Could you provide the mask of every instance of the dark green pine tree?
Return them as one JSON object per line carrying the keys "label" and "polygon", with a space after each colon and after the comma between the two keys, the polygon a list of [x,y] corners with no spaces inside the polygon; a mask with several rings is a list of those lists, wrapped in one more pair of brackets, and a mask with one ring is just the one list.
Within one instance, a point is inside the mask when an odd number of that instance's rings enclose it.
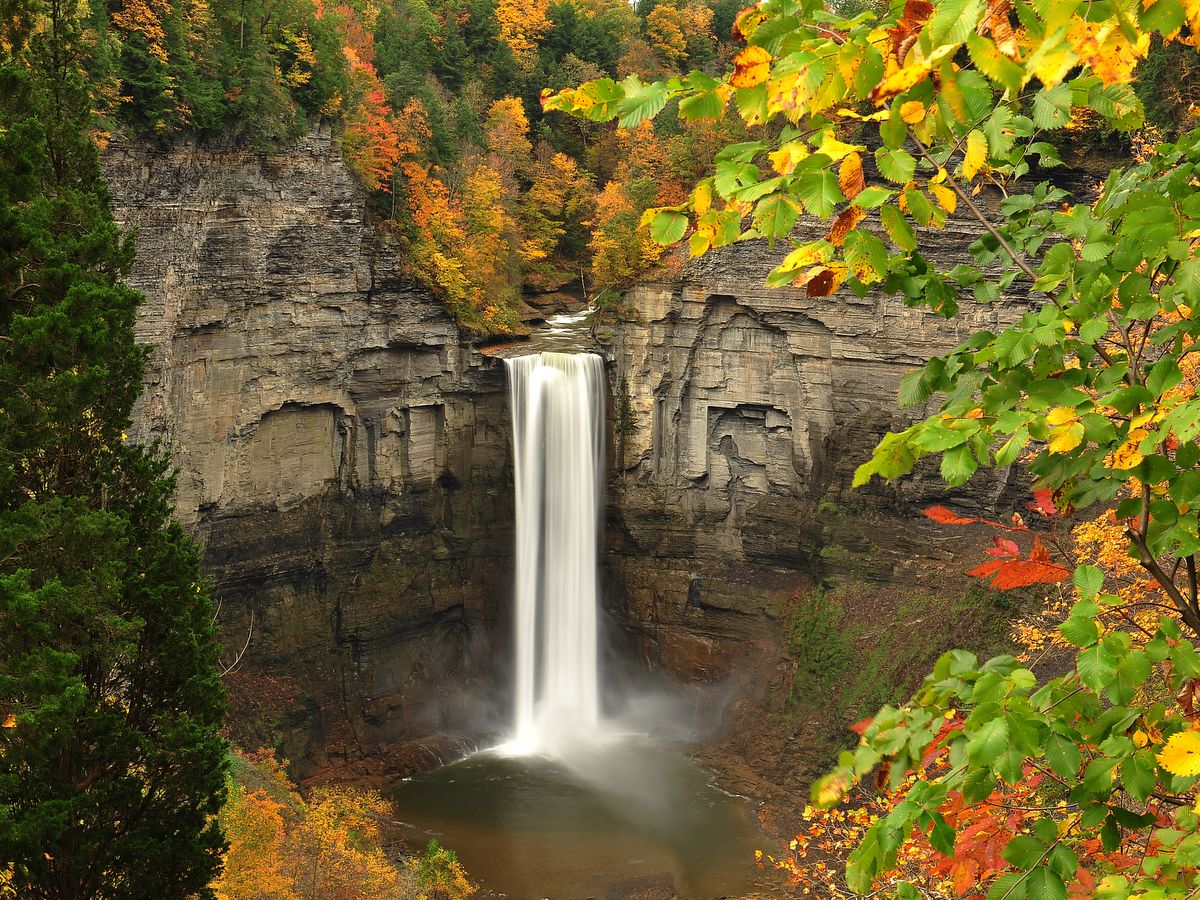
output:
{"label": "dark green pine tree", "polygon": [[145,355],[132,332],[140,296],[120,282],[132,259],[132,246],[115,225],[90,136],[90,99],[81,73],[76,22],[62,0],[47,0],[29,16],[8,18],[0,28],[0,268],[0,721],[0,871],[8,870],[17,896],[24,898],[175,898],[212,896],[207,886],[219,868],[223,841],[215,818],[224,794],[227,751],[218,731],[224,707],[211,605],[193,544],[170,518],[172,483],[160,454],[123,441],[141,384]]}

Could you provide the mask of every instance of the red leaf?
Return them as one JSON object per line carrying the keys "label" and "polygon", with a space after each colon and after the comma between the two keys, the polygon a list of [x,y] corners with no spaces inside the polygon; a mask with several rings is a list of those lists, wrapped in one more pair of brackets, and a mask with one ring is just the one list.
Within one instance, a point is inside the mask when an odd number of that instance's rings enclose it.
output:
{"label": "red leaf", "polygon": [[1005,559],[1020,559],[1020,553],[1019,547],[1013,540],[997,537],[994,540],[994,547],[984,551],[994,557]]}
{"label": "red leaf", "polygon": [[862,736],[873,721],[873,717],[865,718],[849,726],[849,730],[859,735]]}
{"label": "red leaf", "polygon": [[1030,557],[1031,561],[1042,563],[1051,563],[1051,557],[1039,538],[1035,537],[1031,550]]}
{"label": "red leaf", "polygon": [[[989,586],[996,590],[1008,590],[1040,583],[1059,583],[1071,574],[1066,568],[1053,563],[1037,562],[1030,560],[996,560],[985,564],[969,574],[982,576],[995,573]],[[988,572],[980,571],[986,568],[991,568]]]}
{"label": "red leaf", "polygon": [[935,522],[943,524],[970,524],[982,521],[980,518],[960,516],[942,505],[936,505],[923,510],[923,514],[928,518]]}
{"label": "red leaf", "polygon": [[1039,489],[1034,491],[1033,495],[1034,499],[1028,504],[1028,508],[1047,517],[1052,517],[1057,516],[1059,512],[1053,500],[1053,492],[1048,489]]}

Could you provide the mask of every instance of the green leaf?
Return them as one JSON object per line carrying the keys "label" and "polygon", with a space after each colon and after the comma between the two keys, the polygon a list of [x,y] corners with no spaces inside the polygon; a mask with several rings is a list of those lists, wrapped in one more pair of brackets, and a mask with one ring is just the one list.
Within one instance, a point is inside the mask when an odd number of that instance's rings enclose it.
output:
{"label": "green leaf", "polygon": [[969,738],[966,749],[969,761],[978,765],[990,766],[1007,750],[1009,738],[1008,726],[1005,719],[998,717],[987,721]]}
{"label": "green leaf", "polygon": [[650,232],[652,238],[657,244],[668,245],[676,242],[682,238],[688,226],[688,217],[682,212],[665,210],[657,213],[651,221]]}
{"label": "green leaf", "polygon": [[906,373],[901,379],[898,397],[900,407],[909,407],[922,403],[932,395],[933,389],[925,377],[925,370],[920,369]]}
{"label": "green leaf", "polygon": [[1077,666],[1083,683],[1090,688],[1097,691],[1103,690],[1112,680],[1116,673],[1116,667],[1107,651],[1102,646],[1096,646],[1084,651],[1079,654]]}
{"label": "green leaf", "polygon": [[1144,802],[1154,790],[1158,782],[1154,756],[1147,751],[1142,751],[1125,760],[1121,767],[1121,780],[1126,791],[1139,802]]}
{"label": "green leaf", "polygon": [[929,35],[933,48],[961,44],[974,30],[982,9],[982,0],[943,0],[936,7],[928,25]]}
{"label": "green leaf", "polygon": [[661,82],[642,84],[635,74],[622,81],[621,86],[625,92],[625,98],[616,105],[620,116],[618,124],[623,128],[630,128],[653,117],[664,108],[668,99],[668,91],[666,85]]}
{"label": "green leaf", "polygon": [[1092,793],[1099,796],[1105,796],[1110,793],[1113,785],[1112,774],[1120,761],[1114,758],[1100,757],[1088,764],[1084,771],[1083,786]]}
{"label": "green leaf", "polygon": [[946,451],[942,457],[940,469],[942,477],[948,486],[955,487],[965,483],[979,467],[969,445],[962,444]]}
{"label": "green leaf", "polygon": [[881,147],[875,153],[876,162],[880,172],[884,177],[898,184],[904,184],[911,181],[915,172],[916,160],[904,148],[892,149]]}
{"label": "green leaf", "polygon": [[804,172],[793,181],[793,190],[803,201],[808,212],[823,219],[829,219],[837,205],[846,200],[838,185],[836,176],[830,170]]}
{"label": "green leaf", "polygon": [[725,107],[725,102],[716,91],[702,91],[682,99],[679,104],[679,118],[686,121],[719,120]]}
{"label": "green leaf", "polygon": [[1177,289],[1189,305],[1195,305],[1200,304],[1200,259],[1189,259],[1181,264],[1175,276],[1174,282]]}
{"label": "green leaf", "polygon": [[864,189],[851,200],[852,205],[865,209],[872,209],[878,207],[895,194],[892,190],[876,186],[871,186]]}
{"label": "green leaf", "polygon": [[1080,565],[1075,570],[1073,577],[1074,584],[1081,596],[1087,599],[1092,599],[1099,593],[1103,586],[1104,574],[1099,568],[1089,565]]}
{"label": "green leaf", "polygon": [[1072,616],[1059,625],[1058,630],[1070,644],[1080,647],[1088,647],[1096,643],[1099,637],[1099,633],[1095,621],[1091,618],[1080,616]]}
{"label": "green leaf", "polygon": [[1067,889],[1065,884],[1058,874],[1047,866],[1040,866],[1029,874],[1027,880],[1026,897],[1030,900],[1066,900],[1067,894]]}
{"label": "green leaf", "polygon": [[1013,838],[1005,847],[1002,853],[1003,858],[1016,867],[1023,870],[1032,868],[1039,861],[1046,851],[1045,845],[1031,834],[1022,834]]}
{"label": "green leaf", "polygon": [[1056,773],[1065,779],[1074,780],[1078,774],[1079,767],[1081,762],[1081,754],[1077,744],[1061,736],[1051,734],[1047,740],[1045,746],[1045,755],[1047,762]]}
{"label": "green leaf", "polygon": [[899,209],[892,205],[885,205],[880,208],[881,221],[885,231],[894,244],[901,249],[911,252],[916,250],[917,246],[915,233]]}
{"label": "green leaf", "polygon": [[759,232],[773,241],[785,237],[790,233],[800,214],[801,210],[798,202],[788,194],[777,193],[766,197],[757,204],[754,214],[754,223]]}
{"label": "green leaf", "polygon": [[1033,120],[1038,129],[1053,130],[1064,127],[1070,120],[1072,101],[1072,89],[1065,83],[1061,83],[1052,88],[1042,88],[1033,98]]}

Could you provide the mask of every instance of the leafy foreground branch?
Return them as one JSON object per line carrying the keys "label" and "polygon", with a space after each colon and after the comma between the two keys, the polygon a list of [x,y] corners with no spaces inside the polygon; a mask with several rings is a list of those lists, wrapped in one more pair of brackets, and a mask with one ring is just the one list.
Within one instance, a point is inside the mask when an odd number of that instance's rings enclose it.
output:
{"label": "leafy foreground branch", "polygon": [[[1200,349],[1200,130],[1149,148],[1142,160],[1111,174],[1093,201],[1077,201],[1034,174],[1059,163],[1050,134],[1097,117],[1115,131],[1140,128],[1144,115],[1131,84],[1153,41],[1174,42],[1189,56],[1200,47],[1200,4],[1194,0],[1079,2],[1072,0],[912,0],[885,13],[842,14],[814,0],[768,0],[740,13],[734,29],[744,44],[724,79],[698,73],[657,83],[599,80],[543,98],[546,107],[630,127],[658,114],[671,99],[684,120],[740,116],[755,139],[726,147],[683,204],[649,211],[642,222],[660,244],[687,239],[693,256],[751,237],[788,242],[801,213],[832,222],[824,238],[794,244],[768,279],[816,297],[881,290],[950,318],[964,302],[988,304],[1013,291],[1028,292],[1029,311],[997,333],[983,331],[901,381],[902,404],[938,403],[939,412],[883,439],[854,481],[901,478],[925,456],[937,456],[947,485],[962,485],[981,467],[1025,462],[1038,490],[1035,508],[1051,519],[1092,507],[1110,510],[1095,524],[1123,549],[1082,565],[1071,547],[1055,557],[1038,538],[1023,552],[1025,524],[1016,518],[979,570],[998,588],[1067,582],[1072,596],[1052,639],[1075,655],[1067,674],[1044,681],[1012,656],[981,661],[962,651],[946,654],[907,705],[884,709],[861,729],[861,743],[813,788],[818,806],[837,804],[873,773],[884,797],[873,810],[837,825],[854,845],[845,874],[846,890],[904,896],[972,895],[993,900],[1200,896],[1200,819],[1195,790],[1200,772],[1200,606],[1196,556],[1200,549],[1200,402],[1196,395],[1195,351]],[[966,261],[942,272],[920,252],[920,230],[941,228],[952,215],[974,221],[982,232]],[[941,509],[930,514],[946,524],[981,524]]]}

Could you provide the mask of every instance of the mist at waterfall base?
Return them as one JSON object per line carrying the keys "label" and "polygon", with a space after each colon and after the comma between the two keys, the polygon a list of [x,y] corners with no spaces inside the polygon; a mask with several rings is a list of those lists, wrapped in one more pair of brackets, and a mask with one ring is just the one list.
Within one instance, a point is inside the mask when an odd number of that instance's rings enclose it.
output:
{"label": "mist at waterfall base", "polygon": [[604,652],[597,565],[603,514],[605,372],[597,354],[545,353],[506,360],[513,424],[516,527],[512,730],[499,746],[402,783],[393,794],[398,815],[417,843],[432,837],[454,850],[487,896],[554,898],[613,896],[708,898],[739,894],[755,885],[754,851],[761,842],[748,801],[717,790],[710,775],[685,757],[676,743],[694,730],[693,706],[684,690],[634,686],[633,678],[603,671],[612,658]]}

